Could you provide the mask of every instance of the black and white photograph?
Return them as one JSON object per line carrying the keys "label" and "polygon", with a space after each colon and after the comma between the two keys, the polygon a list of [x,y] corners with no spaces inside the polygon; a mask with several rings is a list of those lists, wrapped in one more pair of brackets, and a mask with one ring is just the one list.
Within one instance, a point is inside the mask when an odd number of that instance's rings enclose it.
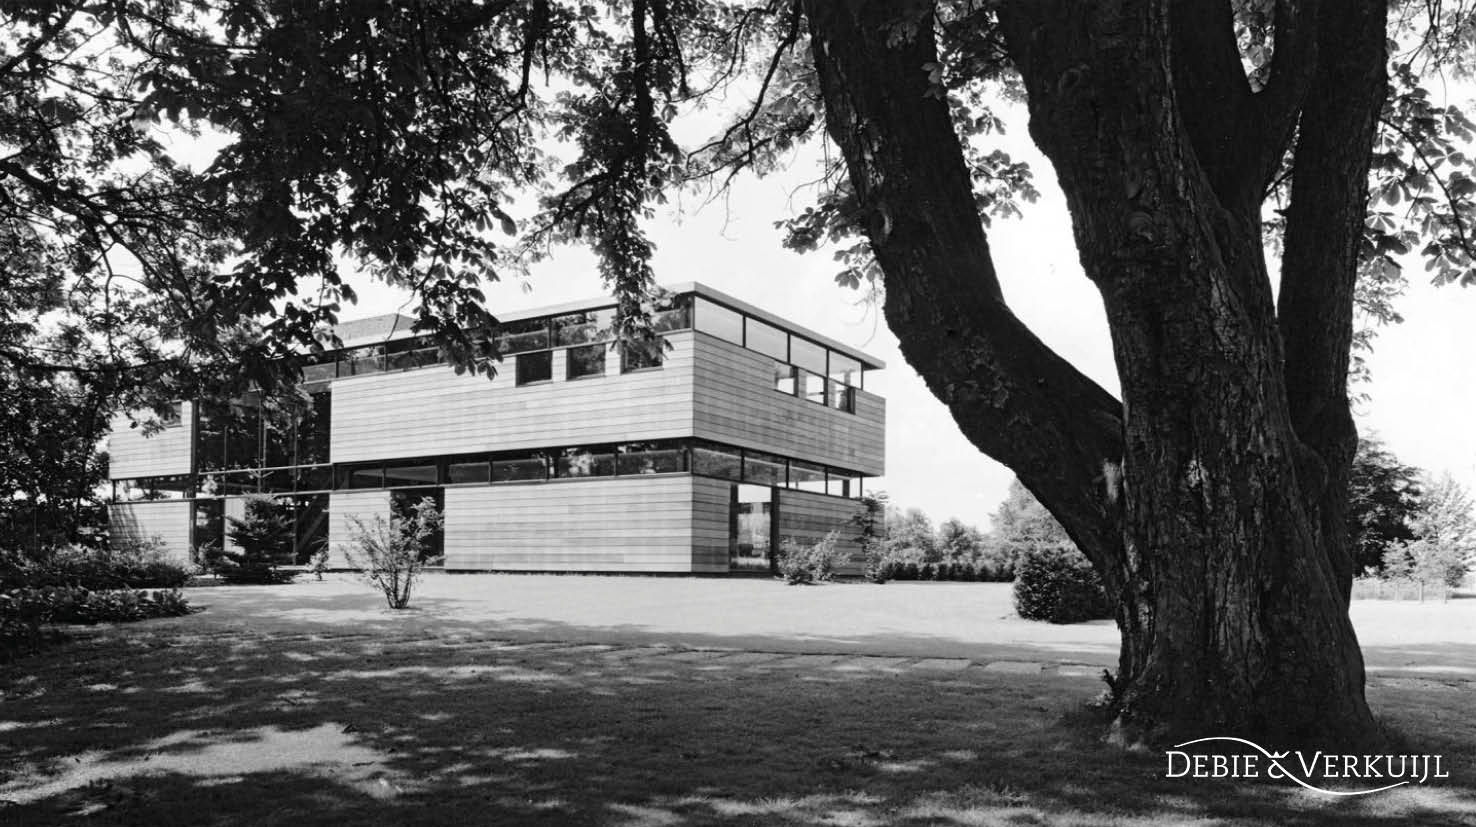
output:
{"label": "black and white photograph", "polygon": [[1307,827],[1476,824],[1476,0],[0,0],[0,825],[378,825]]}

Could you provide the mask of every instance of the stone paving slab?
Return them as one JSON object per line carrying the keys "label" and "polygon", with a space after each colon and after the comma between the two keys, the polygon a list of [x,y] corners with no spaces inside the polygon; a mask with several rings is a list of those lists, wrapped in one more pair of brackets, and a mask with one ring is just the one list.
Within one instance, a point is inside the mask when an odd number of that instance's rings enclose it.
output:
{"label": "stone paving slab", "polygon": [[830,668],[840,671],[900,671],[901,666],[913,659],[898,657],[881,657],[864,656],[848,658]]}
{"label": "stone paving slab", "polygon": [[1040,674],[1043,670],[1043,664],[1036,662],[1006,661],[996,661],[983,665],[983,671],[1010,674]]}
{"label": "stone paving slab", "polygon": [[947,671],[953,672],[962,671],[974,665],[973,661],[966,659],[944,658],[930,658],[919,660],[911,666],[916,669]]}

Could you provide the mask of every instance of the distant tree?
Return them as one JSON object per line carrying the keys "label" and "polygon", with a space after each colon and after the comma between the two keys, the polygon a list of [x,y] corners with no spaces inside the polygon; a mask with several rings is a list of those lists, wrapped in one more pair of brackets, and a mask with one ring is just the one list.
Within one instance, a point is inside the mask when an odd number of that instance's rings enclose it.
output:
{"label": "distant tree", "polygon": [[1008,549],[1021,550],[1028,547],[1069,547],[1073,545],[1065,530],[1055,518],[1023,485],[1018,478],[1011,482],[1005,499],[995,512],[993,519],[993,535],[997,544]]}
{"label": "distant tree", "polygon": [[886,523],[888,496],[886,492],[866,492],[860,498],[861,510],[851,518],[851,524],[856,530],[855,541],[859,547],[864,566],[863,575],[870,581],[880,583],[887,579],[887,561],[885,555]]}
{"label": "distant tree", "polygon": [[961,562],[974,563],[984,551],[986,543],[984,536],[975,526],[969,525],[956,518],[950,518],[939,525],[937,533],[937,546],[942,560],[953,563]]}
{"label": "distant tree", "polygon": [[921,509],[913,507],[904,511],[894,508],[889,511],[887,523],[887,554],[890,559],[921,563],[937,563],[940,558],[935,532],[931,521]]}
{"label": "distant tree", "polygon": [[1431,547],[1424,556],[1429,562],[1426,567],[1431,577],[1453,586],[1458,585],[1476,561],[1476,510],[1469,492],[1446,472],[1438,480],[1426,481],[1420,510],[1412,525],[1419,542],[1427,544]]}
{"label": "distant tree", "polygon": [[1346,524],[1356,571],[1380,571],[1384,567],[1387,553],[1392,548],[1416,539],[1412,523],[1421,510],[1422,494],[1419,469],[1402,463],[1375,437],[1366,436],[1361,439],[1351,467]]}

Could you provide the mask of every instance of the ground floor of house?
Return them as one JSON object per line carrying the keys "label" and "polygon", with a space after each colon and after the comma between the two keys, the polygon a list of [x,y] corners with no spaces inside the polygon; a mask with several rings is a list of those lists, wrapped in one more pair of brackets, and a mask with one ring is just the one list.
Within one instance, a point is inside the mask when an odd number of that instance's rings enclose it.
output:
{"label": "ground floor of house", "polygon": [[[864,506],[856,498],[796,488],[738,482],[688,473],[660,473],[596,479],[555,479],[529,483],[397,487],[392,489],[343,490],[275,495],[294,528],[294,562],[303,563],[326,547],[331,568],[348,567],[356,524],[385,520],[428,497],[443,514],[444,525],[429,542],[447,570],[711,573],[769,571],[776,551],[786,542],[813,544],[834,531],[838,548],[851,560],[842,573],[860,573],[857,518]],[[231,548],[228,518],[245,515],[245,496],[196,497],[122,502],[109,506],[114,542],[158,540],[176,557],[197,559],[207,546]]]}

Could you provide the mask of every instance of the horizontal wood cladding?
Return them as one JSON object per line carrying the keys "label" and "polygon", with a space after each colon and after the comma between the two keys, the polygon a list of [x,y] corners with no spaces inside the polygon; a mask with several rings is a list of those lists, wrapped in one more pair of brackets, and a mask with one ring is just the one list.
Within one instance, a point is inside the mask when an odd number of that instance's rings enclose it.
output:
{"label": "horizontal wood cladding", "polygon": [[732,483],[703,477],[693,477],[693,491],[691,513],[693,534],[692,547],[694,570],[708,573],[729,571],[730,565],[729,560],[730,516]]}
{"label": "horizontal wood cladding", "polygon": [[641,478],[609,478],[565,483],[449,488],[445,491],[445,568],[453,570],[541,570],[695,572],[693,554],[693,477],[678,475]]}
{"label": "horizontal wood cladding", "polygon": [[192,504],[184,499],[108,505],[110,541],[116,549],[122,542],[140,542],[156,539],[162,542],[169,557],[181,563],[190,562]]}
{"label": "horizontal wood cladding", "polygon": [[371,526],[376,515],[388,521],[391,515],[389,491],[355,491],[351,492],[334,492],[329,498],[329,567],[334,568],[345,568],[350,564],[345,549],[358,550],[352,539],[353,523],[350,517],[356,517],[367,526]]}
{"label": "horizontal wood cladding", "polygon": [[860,575],[864,566],[860,545],[857,539],[860,529],[851,522],[854,517],[864,511],[864,506],[856,500],[823,495],[801,490],[778,489],[778,533],[781,539],[788,538],[798,543],[809,545],[822,541],[831,531],[837,532],[836,547],[848,557],[849,562],[837,568],[839,574]]}
{"label": "horizontal wood cladding", "polygon": [[692,423],[693,333],[669,334],[671,345],[662,368],[620,374],[618,353],[607,352],[607,375],[565,381],[565,351],[554,351],[553,381],[517,387],[513,356],[504,361],[496,378],[455,374],[451,368],[431,368],[338,380],[333,384],[331,457],[335,462],[663,438],[690,435]]}
{"label": "horizontal wood cladding", "polygon": [[858,390],[855,414],[820,405],[774,390],[774,359],[706,334],[696,334],[695,346],[697,369],[694,378],[694,431],[697,436],[861,472],[870,477],[884,473],[885,403],[879,396]]}
{"label": "horizontal wood cladding", "polygon": [[[193,406],[185,402],[179,424],[169,426],[150,436],[144,436],[142,425],[131,429],[128,417],[120,414],[112,419],[108,445],[110,479],[120,479],[187,474],[191,472],[193,431]],[[136,417],[147,418],[148,414],[140,412]]]}

